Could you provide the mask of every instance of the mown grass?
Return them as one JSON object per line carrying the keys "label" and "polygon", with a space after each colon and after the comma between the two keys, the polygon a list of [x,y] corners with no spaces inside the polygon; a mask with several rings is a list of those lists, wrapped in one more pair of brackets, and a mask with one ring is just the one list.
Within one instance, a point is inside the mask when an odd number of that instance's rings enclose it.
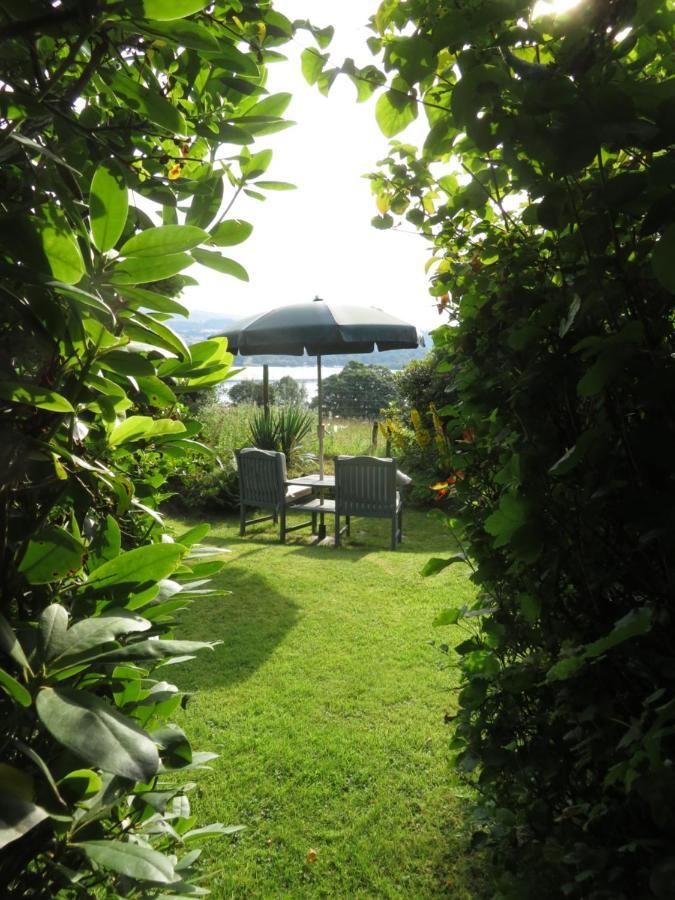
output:
{"label": "mown grass", "polygon": [[[388,522],[356,519],[350,540],[343,549],[310,545],[308,532],[294,532],[286,546],[277,544],[275,526],[256,526],[240,540],[234,520],[214,522],[210,543],[230,549],[225,570],[214,580],[226,593],[201,601],[184,614],[179,637],[224,641],[220,646],[181,667],[179,683],[197,691],[180,722],[197,748],[219,752],[212,771],[201,775],[193,806],[200,825],[214,820],[247,826],[238,836],[212,842],[205,853],[206,884],[217,898],[467,898],[493,896],[478,860],[467,854],[463,815],[470,791],[448,766],[450,730],[443,715],[454,710],[457,673],[438,645],[459,637],[455,629],[434,630],[432,620],[441,608],[470,600],[475,588],[457,565],[433,579],[422,579],[419,572],[426,558],[452,550],[438,525],[419,512],[409,512],[404,523],[404,542],[397,552],[388,551]],[[173,521],[176,533],[195,522]]]}

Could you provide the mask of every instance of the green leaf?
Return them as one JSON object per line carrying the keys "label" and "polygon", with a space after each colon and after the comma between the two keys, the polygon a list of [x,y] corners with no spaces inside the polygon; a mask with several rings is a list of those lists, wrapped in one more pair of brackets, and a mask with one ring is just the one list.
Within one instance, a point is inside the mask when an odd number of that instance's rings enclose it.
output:
{"label": "green leaf", "polygon": [[21,403],[55,412],[68,413],[75,412],[72,404],[64,397],[56,392],[34,384],[9,381],[0,381],[0,398],[16,403]]}
{"label": "green leaf", "polygon": [[137,590],[139,586],[151,582],[155,583],[173,573],[177,567],[185,549],[178,543],[163,543],[139,547],[121,554],[97,568],[79,590],[84,593],[101,592],[122,588]]}
{"label": "green leaf", "polygon": [[156,850],[137,844],[114,840],[101,840],[78,843],[71,845],[84,851],[91,861],[100,866],[133,879],[163,884],[169,884],[180,881],[180,876],[175,873],[173,860]]}
{"label": "green leaf", "polygon": [[194,249],[191,254],[195,261],[224,274],[231,275],[243,281],[249,281],[249,277],[246,269],[234,260],[223,256],[217,252],[200,249]]}
{"label": "green leaf", "polygon": [[112,161],[107,161],[98,166],[92,179],[90,191],[90,222],[93,241],[99,252],[105,252],[113,248],[119,239],[126,223],[128,211],[128,189],[124,175],[120,167]]}
{"label": "green leaf", "polygon": [[200,11],[209,5],[210,0],[142,0],[143,13],[146,19],[161,21],[167,21],[181,19]]}
{"label": "green leaf", "polygon": [[249,223],[243,220],[226,220],[220,223],[211,230],[211,242],[219,246],[231,246],[239,244],[243,242],[249,237],[254,227]]}
{"label": "green leaf", "polygon": [[616,622],[611,632],[604,637],[585,646],[583,655],[585,659],[594,658],[604,653],[627,640],[649,633],[652,627],[652,610],[647,607],[642,607],[633,610],[625,616]]}
{"label": "green leaf", "polygon": [[494,546],[501,547],[508,543],[516,531],[526,523],[527,519],[528,507],[525,500],[513,493],[506,493],[502,495],[498,509],[485,520],[484,526],[486,531],[495,537]]}
{"label": "green leaf", "polygon": [[99,361],[101,366],[114,372],[121,375],[144,376],[150,376],[155,374],[155,368],[151,362],[144,356],[138,353],[132,351],[118,350],[108,351]]}
{"label": "green leaf", "polygon": [[27,689],[11,675],[0,667],[0,685],[10,697],[24,707],[29,707],[32,702],[31,696]]}
{"label": "green leaf", "polygon": [[189,309],[172,299],[161,295],[154,291],[143,288],[130,286],[122,286],[115,289],[123,297],[128,307],[134,309],[146,309],[158,312],[189,317]]}
{"label": "green leaf", "polygon": [[55,279],[67,285],[78,284],[85,272],[85,265],[76,239],[63,213],[56,205],[41,207],[41,217],[32,219],[41,241],[42,249]]}
{"label": "green leaf", "polygon": [[155,376],[148,376],[146,377],[139,377],[137,381],[139,388],[145,396],[148,404],[157,408],[165,408],[169,406],[173,406],[177,401],[176,395],[172,391],[165,382]]}
{"label": "green leaf", "polygon": [[197,50],[218,51],[219,47],[217,39],[210,30],[197,22],[176,20],[171,22],[148,22],[144,28],[146,32],[166,38],[182,46]]}
{"label": "green leaf", "polygon": [[414,98],[409,96],[405,90],[389,90],[380,95],[376,104],[375,113],[377,122],[384,135],[389,138],[393,137],[402,131],[413,121],[417,118],[417,104]]}
{"label": "green leaf", "polygon": [[267,170],[271,162],[273,153],[272,150],[264,150],[248,157],[243,155],[240,159],[240,163],[243,177],[249,180],[257,178]]}
{"label": "green leaf", "polygon": [[655,275],[663,287],[670,292],[675,294],[675,224],[667,228],[656,244],[652,253],[652,267]]}
{"label": "green leaf", "polygon": [[126,611],[121,611],[117,613],[104,614],[99,617],[88,618],[77,622],[68,629],[61,642],[58,654],[52,657],[53,662],[58,663],[59,659],[66,656],[71,657],[113,641],[121,635],[146,631],[151,627],[151,623],[147,620]]}
{"label": "green leaf", "polygon": [[186,432],[185,425],[180,421],[169,419],[154,419],[148,416],[131,416],[113,429],[109,437],[108,443],[112,447],[141,440],[152,440],[158,437]]}
{"label": "green leaf", "polygon": [[88,692],[64,688],[45,687],[39,691],[36,702],[38,715],[42,723],[57,741],[86,762],[103,770],[135,781],[147,782],[156,774],[159,767],[159,757],[156,746],[147,734],[128,718],[100,698]]}
{"label": "green leaf", "polygon": [[90,545],[88,562],[90,571],[94,570],[105,562],[116,558],[121,550],[121,532],[118,523],[109,513],[104,521],[99,525],[94,538]]}
{"label": "green leaf", "polygon": [[83,544],[62,527],[50,526],[34,535],[30,541],[17,570],[32,584],[45,584],[76,573],[82,568],[85,552]]}
{"label": "green leaf", "polygon": [[243,112],[246,116],[243,120],[244,127],[250,127],[246,120],[250,117],[278,117],[282,116],[289,104],[292,98],[291,93],[277,93],[244,107]]}
{"label": "green leaf", "polygon": [[7,619],[0,612],[0,650],[14,660],[17,664],[26,669],[30,669],[29,663],[14,631]]}
{"label": "green leaf", "polygon": [[462,610],[458,608],[450,608],[444,610],[435,617],[432,622],[433,627],[438,627],[456,624],[462,616]]}
{"label": "green leaf", "polygon": [[97,659],[116,662],[129,661],[161,660],[175,656],[192,655],[201,650],[214,648],[212,643],[200,641],[176,640],[163,639],[159,640],[147,640],[130,643],[122,647],[98,654]]}
{"label": "green leaf", "polygon": [[438,573],[449,566],[459,562],[466,562],[466,555],[463,553],[459,553],[449,558],[432,558],[427,561],[421,572],[422,576],[427,577]]}
{"label": "green leaf", "polygon": [[121,256],[138,258],[145,257],[154,257],[180,253],[191,249],[196,246],[209,240],[209,233],[193,225],[164,225],[149,228],[134,235],[119,250]]}
{"label": "green leaf", "polygon": [[101,790],[103,785],[101,777],[94,771],[90,769],[78,769],[70,772],[58,781],[58,787],[65,797],[73,803],[88,799],[94,796]]}
{"label": "green leaf", "polygon": [[173,136],[187,134],[187,125],[181,112],[158,91],[148,89],[118,72],[112,81],[110,89],[117,100],[121,99],[132,110],[163,128]]}
{"label": "green leaf", "polygon": [[62,652],[65,644],[68,621],[68,613],[60,603],[53,603],[48,606],[40,616],[39,625],[40,641],[43,659],[48,660]]}
{"label": "green leaf", "polygon": [[201,525],[195,526],[182,534],[177,539],[179,543],[188,548],[201,541],[210,531],[210,524],[203,524]]}
{"label": "green leaf", "polygon": [[193,261],[192,257],[184,253],[161,256],[128,258],[116,263],[110,272],[109,281],[113,284],[139,284],[159,281],[172,277],[191,265]]}
{"label": "green leaf", "polygon": [[262,180],[256,182],[256,187],[261,189],[268,190],[284,191],[297,189],[297,185],[291,183],[278,181],[270,181]]}
{"label": "green leaf", "polygon": [[206,228],[218,214],[222,201],[224,191],[223,178],[220,174],[202,181],[194,194],[190,205],[185,218],[186,224]]}
{"label": "green leaf", "polygon": [[43,809],[30,801],[11,794],[3,793],[0,802],[0,849],[21,838],[48,817],[47,812]]}
{"label": "green leaf", "polygon": [[303,76],[310,85],[315,85],[321,73],[329,58],[329,54],[321,54],[313,48],[308,48],[302,51],[301,58],[301,68]]}

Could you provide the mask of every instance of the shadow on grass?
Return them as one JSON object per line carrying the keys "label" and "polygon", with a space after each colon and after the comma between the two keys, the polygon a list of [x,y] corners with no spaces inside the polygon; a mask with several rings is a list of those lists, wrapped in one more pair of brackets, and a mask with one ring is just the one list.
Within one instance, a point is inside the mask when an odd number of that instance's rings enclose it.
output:
{"label": "shadow on grass", "polygon": [[[217,600],[194,604],[181,622],[181,636],[193,640],[224,641],[213,652],[200,654],[186,669],[185,678],[191,686],[206,689],[217,686],[231,686],[246,680],[267,660],[298,620],[298,608],[295,602],[275,589],[272,583],[264,576],[233,563],[227,565],[212,586],[231,592]],[[241,555],[250,555],[266,549],[261,547]]]}

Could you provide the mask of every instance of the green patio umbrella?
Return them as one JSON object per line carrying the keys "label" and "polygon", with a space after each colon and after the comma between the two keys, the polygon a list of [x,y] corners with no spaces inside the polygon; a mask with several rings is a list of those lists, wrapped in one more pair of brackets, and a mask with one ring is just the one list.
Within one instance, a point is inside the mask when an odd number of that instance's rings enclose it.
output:
{"label": "green patio umbrella", "polygon": [[[265,355],[308,355],[317,357],[319,464],[321,477],[324,469],[321,363],[323,356],[334,354],[358,354],[389,350],[415,348],[419,346],[421,340],[415,327],[378,308],[326,302],[317,296],[313,302],[286,305],[240,321],[218,336],[227,337],[229,351],[242,356]],[[264,386],[268,384],[267,370],[264,366]]]}

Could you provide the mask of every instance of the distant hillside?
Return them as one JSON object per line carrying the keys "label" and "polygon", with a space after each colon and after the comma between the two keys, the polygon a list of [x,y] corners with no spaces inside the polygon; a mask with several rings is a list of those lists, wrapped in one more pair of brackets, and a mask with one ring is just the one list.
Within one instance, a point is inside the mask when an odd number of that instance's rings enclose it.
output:
{"label": "distant hillside", "polygon": [[[431,348],[432,343],[428,333],[424,335],[426,346],[415,349],[394,350],[364,354],[340,354],[327,356],[326,360],[332,366],[343,366],[353,359],[366,363],[382,365],[392,369],[399,369],[414,360],[424,358]],[[180,317],[173,318],[167,324],[189,343],[200,341],[226,330],[236,321],[204,311],[193,311],[187,320]],[[280,367],[290,367],[307,366],[308,357],[286,355],[236,357],[236,365],[268,365]]]}

